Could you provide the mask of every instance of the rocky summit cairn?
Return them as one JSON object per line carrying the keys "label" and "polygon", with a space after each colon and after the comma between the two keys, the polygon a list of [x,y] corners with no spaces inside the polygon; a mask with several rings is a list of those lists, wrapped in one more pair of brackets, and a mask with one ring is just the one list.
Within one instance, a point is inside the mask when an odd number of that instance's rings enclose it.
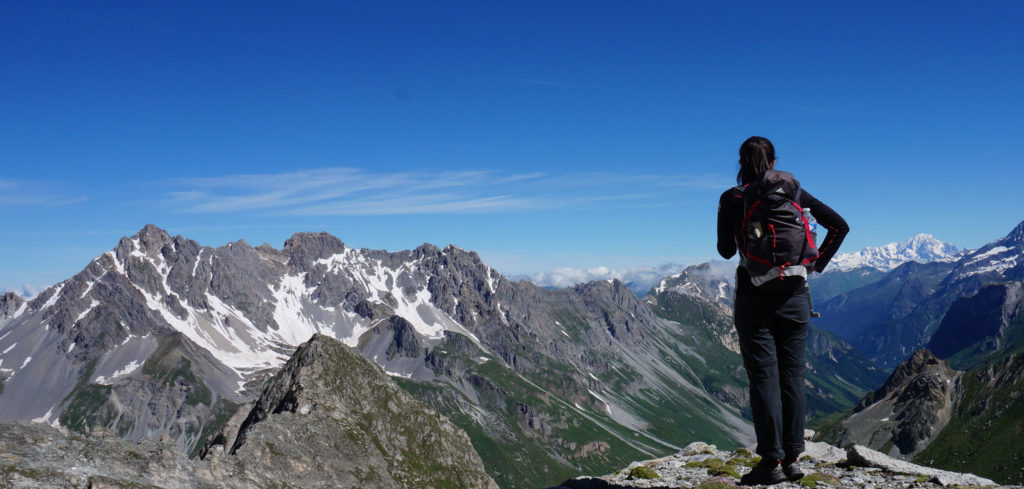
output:
{"label": "rocky summit cairn", "polygon": [[319,334],[303,345],[265,387],[258,399],[240,411],[204,449],[203,459],[190,460],[169,439],[128,442],[118,439],[114,433],[98,430],[89,438],[43,424],[0,421],[0,488],[137,488],[228,489],[284,487],[293,488],[350,487],[386,489],[423,488],[497,489],[463,431],[442,416],[400,389],[380,368],[337,340]]}
{"label": "rocky summit cairn", "polygon": [[[997,484],[991,480],[971,474],[963,474],[930,468],[895,459],[857,444],[844,450],[825,443],[808,441],[800,460],[805,477],[797,482],[785,482],[771,486],[780,489],[799,487],[878,489],[949,487],[993,487]],[[761,459],[748,449],[742,448],[735,451],[719,450],[716,446],[696,441],[672,456],[633,463],[618,472],[601,477],[581,477],[563,482],[560,486],[548,489],[603,489],[626,488],[676,489],[721,489],[738,487],[739,478]],[[808,438],[814,433],[808,430]]]}

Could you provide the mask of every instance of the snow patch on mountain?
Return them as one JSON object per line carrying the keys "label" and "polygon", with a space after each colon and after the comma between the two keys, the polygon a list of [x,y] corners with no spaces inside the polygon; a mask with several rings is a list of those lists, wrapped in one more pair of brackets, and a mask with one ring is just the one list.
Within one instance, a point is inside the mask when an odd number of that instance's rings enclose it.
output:
{"label": "snow patch on mountain", "polygon": [[[972,275],[991,274],[998,276],[1008,274],[1014,275],[1012,271],[1021,265],[1019,259],[1024,253],[1024,221],[1008,235],[975,251],[967,253],[950,275],[949,280],[953,281],[962,279]],[[1019,273],[1013,277],[1019,277]]]}
{"label": "snow patch on mountain", "polygon": [[991,263],[989,265],[979,268],[976,273],[1002,273],[1016,266],[1017,262],[1018,256],[1007,256]]}
{"label": "snow patch on mountain", "polygon": [[139,369],[143,364],[136,360],[133,360],[121,369],[113,373],[109,378],[101,375],[92,380],[92,383],[103,385],[111,385],[116,380],[127,376]]}
{"label": "snow patch on mountain", "polygon": [[965,264],[968,265],[975,264],[985,259],[1004,252],[1011,250],[1011,248],[1004,246],[996,246],[984,252],[972,256],[967,260]]}
{"label": "snow patch on mountain", "polygon": [[275,299],[274,319],[281,328],[279,332],[284,339],[290,344],[297,344],[302,342],[304,338],[309,338],[320,329],[303,312],[303,300],[311,296],[312,290],[304,285],[305,274],[299,275],[287,275],[283,276],[277,287],[272,289],[272,293]]}
{"label": "snow patch on mountain", "polygon": [[96,306],[100,305],[100,302],[92,298],[90,305],[79,314],[75,321],[76,322],[80,321],[88,315]]}
{"label": "snow patch on mountain", "polygon": [[[426,278],[417,276],[422,274],[418,269],[423,259],[403,263],[394,268],[386,266],[382,261],[368,257],[358,251],[346,248],[343,253],[334,255],[326,259],[316,260],[316,264],[326,266],[331,273],[347,273],[353,279],[362,284],[369,296],[368,301],[392,307],[395,314],[401,316],[411,323],[417,333],[429,339],[442,339],[445,331],[453,331],[470,336],[474,342],[479,343],[478,339],[467,331],[452,318],[433,304],[431,293],[426,288]],[[351,346],[355,346],[362,331],[343,341]],[[488,273],[488,286],[493,290],[495,285]],[[453,251],[458,249],[453,246],[449,246]],[[409,290],[414,283],[416,288]]]}
{"label": "snow patch on mountain", "polygon": [[923,263],[937,261],[949,262],[956,261],[964,255],[965,251],[951,244],[939,240],[928,234],[919,234],[902,243],[891,243],[877,247],[868,247],[855,253],[837,253],[830,262],[826,272],[848,271],[860,267],[874,268],[883,271],[890,271],[905,263],[912,261]]}
{"label": "snow patch on mountain", "polygon": [[46,309],[54,305],[59,299],[65,285],[63,282],[58,284],[55,291],[43,305],[38,309],[42,310]]}
{"label": "snow patch on mountain", "polygon": [[712,302],[731,304],[735,279],[735,262],[714,261],[688,267],[680,272],[661,279],[653,290],[654,295],[670,292],[704,298]]}

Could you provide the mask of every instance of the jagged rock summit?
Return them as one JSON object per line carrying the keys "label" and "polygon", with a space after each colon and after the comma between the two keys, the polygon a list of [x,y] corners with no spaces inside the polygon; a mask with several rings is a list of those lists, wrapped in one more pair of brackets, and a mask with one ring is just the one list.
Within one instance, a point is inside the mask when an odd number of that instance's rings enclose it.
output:
{"label": "jagged rock summit", "polygon": [[832,440],[843,446],[853,443],[867,445],[876,450],[880,450],[894,457],[908,459],[927,446],[930,441],[949,422],[955,395],[962,373],[951,368],[947,362],[938,359],[926,349],[920,349],[909,359],[896,368],[882,387],[864,397],[850,416],[842,420],[828,436]]}
{"label": "jagged rock summit", "polygon": [[[295,348],[317,333],[339,340],[378,364],[411,393],[458,423],[481,448],[490,474],[503,488],[530,489],[584,471],[598,472],[655,453],[667,453],[696,438],[727,445],[746,443],[751,437],[749,423],[736,408],[709,394],[701,381],[704,359],[701,350],[677,347],[685,337],[678,325],[657,316],[621,281],[598,281],[555,291],[508,279],[467,250],[429,245],[401,251],[354,249],[327,233],[297,233],[280,249],[238,241],[211,248],[149,225],[90,262],[80,273],[45,290],[26,304],[9,297],[0,314],[0,418],[59,425],[81,434],[109,430],[128,441],[166,436],[192,457],[241,409],[255,399],[265,381],[284,365]],[[666,422],[665,412],[700,422]]]}
{"label": "jagged rock summit", "polygon": [[160,487],[169,488],[228,489],[260,487],[312,488],[316,487],[497,489],[463,431],[442,416],[400,389],[380,368],[338,341],[318,334],[300,348],[267,385],[257,400],[243,409],[205,448],[202,460],[190,460],[168,439],[132,443],[119,440],[111,433],[97,433],[87,438],[41,424],[5,421],[0,427],[0,488],[37,488]]}
{"label": "jagged rock summit", "polygon": [[270,487],[286,473],[288,483],[300,487],[360,487],[389,488],[429,487],[498,488],[487,474],[466,433],[435,411],[402,390],[377,366],[337,340],[318,334],[302,346],[271,380],[251,408],[240,412],[204,451],[204,460],[228,473],[240,474],[259,487]]}

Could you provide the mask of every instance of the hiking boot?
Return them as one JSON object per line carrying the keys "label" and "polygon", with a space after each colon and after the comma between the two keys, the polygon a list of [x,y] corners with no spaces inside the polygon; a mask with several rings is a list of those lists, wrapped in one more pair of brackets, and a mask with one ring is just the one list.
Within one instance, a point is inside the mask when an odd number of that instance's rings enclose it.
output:
{"label": "hiking boot", "polygon": [[782,469],[779,461],[775,460],[763,460],[757,464],[747,473],[740,478],[739,485],[770,485],[786,481],[788,480]]}
{"label": "hiking boot", "polygon": [[787,459],[782,461],[781,466],[784,475],[791,481],[797,481],[804,477],[804,474],[800,468],[796,459]]}

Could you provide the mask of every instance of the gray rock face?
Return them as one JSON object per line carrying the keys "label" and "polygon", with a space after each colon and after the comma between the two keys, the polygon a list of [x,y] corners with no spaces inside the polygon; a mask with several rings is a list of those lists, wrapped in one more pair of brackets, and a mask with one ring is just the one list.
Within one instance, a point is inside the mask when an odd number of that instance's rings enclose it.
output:
{"label": "gray rock face", "polygon": [[4,320],[12,318],[15,314],[22,306],[24,304],[24,300],[19,296],[12,292],[7,292],[0,296],[0,320]]}
{"label": "gray rock face", "polygon": [[285,486],[294,488],[345,487],[396,489],[411,487],[434,488],[496,489],[464,432],[440,415],[404,392],[377,367],[341,343],[321,335],[300,347],[251,406],[215,440],[228,441],[231,451],[225,452],[225,445],[210,444],[203,460],[189,460],[175,445],[165,441],[143,440],[137,444],[120,441],[112,433],[99,430],[90,439],[43,425],[6,422],[0,425],[0,451],[3,455],[0,487],[37,488],[155,487],[228,489]]}
{"label": "gray rock face", "polygon": [[236,430],[232,424],[214,439],[226,441],[220,450],[210,447],[205,451],[212,464],[228,464],[258,487],[265,487],[289,473],[289,483],[302,487],[368,487],[381,488],[430,487],[496,488],[465,433],[449,421],[395,385],[378,366],[371,363],[350,348],[326,336],[316,335],[299,349],[271,380]]}
{"label": "gray rock face", "polygon": [[[806,477],[796,482],[784,482],[770,486],[782,488],[817,487],[834,487],[864,489],[900,489],[908,487],[926,488],[937,487],[964,487],[996,486],[993,481],[979,476],[934,469],[891,458],[862,446],[855,446],[845,451],[832,446],[825,445],[803,453],[799,463]],[[681,488],[719,488],[736,487],[739,476],[745,473],[758,459],[751,459],[749,450],[725,451],[702,442],[694,442],[672,456],[636,462],[612,474],[601,477],[580,477],[565,481],[561,485],[548,489],[604,489],[627,488],[672,489]]]}
{"label": "gray rock face", "polygon": [[44,425],[24,422],[0,421],[0,453],[4,453],[0,465],[0,487],[15,489],[52,489],[133,488],[142,487],[204,489],[225,488],[233,486],[202,480],[194,475],[195,465],[173,444],[166,441],[142,440],[137,444],[123,442],[110,432],[97,432],[92,438]]}
{"label": "gray rock face", "polygon": [[896,368],[882,387],[864,397],[851,415],[845,418],[834,431],[825,435],[826,439],[842,446],[853,444],[867,445],[888,452],[889,455],[908,459],[925,448],[928,444],[949,422],[957,395],[962,374],[949,367],[948,363],[938,359],[925,349],[921,349],[905,362]]}
{"label": "gray rock face", "polygon": [[943,486],[996,486],[995,481],[971,474],[964,474],[925,467],[889,457],[881,453],[860,445],[855,445],[848,450],[848,462],[854,465],[879,468],[895,473],[900,474],[928,476],[931,481]]}
{"label": "gray rock face", "polygon": [[295,268],[310,269],[316,260],[325,259],[344,251],[346,247],[342,241],[326,232],[318,233],[296,233],[289,239],[285,241],[282,252],[289,257],[289,264]]}

